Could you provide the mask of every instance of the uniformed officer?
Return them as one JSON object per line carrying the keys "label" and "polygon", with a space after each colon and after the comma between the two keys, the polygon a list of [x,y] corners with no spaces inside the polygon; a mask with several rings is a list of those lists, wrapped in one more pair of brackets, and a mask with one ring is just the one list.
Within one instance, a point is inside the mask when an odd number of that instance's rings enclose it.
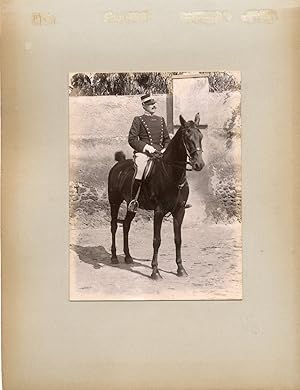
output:
{"label": "uniformed officer", "polygon": [[159,116],[155,115],[156,107],[157,109],[156,103],[151,94],[146,94],[141,97],[142,106],[144,110],[144,114],[134,118],[129,133],[128,140],[129,144],[134,150],[134,159],[137,166],[137,171],[135,179],[139,184],[140,187],[142,177],[149,157],[146,153],[154,153],[155,151],[164,152],[170,141],[170,139],[164,118]]}

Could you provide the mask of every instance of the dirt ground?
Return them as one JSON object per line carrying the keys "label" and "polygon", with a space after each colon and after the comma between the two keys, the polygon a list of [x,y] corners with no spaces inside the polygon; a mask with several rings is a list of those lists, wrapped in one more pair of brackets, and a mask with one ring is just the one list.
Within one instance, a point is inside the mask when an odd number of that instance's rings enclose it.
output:
{"label": "dirt ground", "polygon": [[175,250],[172,223],[167,221],[163,223],[162,232],[162,242],[159,254],[159,269],[163,279],[155,282],[150,278],[151,272],[152,244],[152,225],[138,221],[133,223],[130,233],[130,242],[131,254],[134,260],[132,264],[125,264],[122,248],[122,226],[118,227],[117,242],[117,251],[120,264],[114,265],[110,264],[110,252],[111,238],[109,226],[93,229],[70,230],[70,300],[79,300],[192,300],[196,299],[211,300],[242,299],[242,260],[241,227],[239,223],[227,225],[183,223],[182,236],[182,257],[184,266],[188,274],[188,277],[178,277],[176,273]]}

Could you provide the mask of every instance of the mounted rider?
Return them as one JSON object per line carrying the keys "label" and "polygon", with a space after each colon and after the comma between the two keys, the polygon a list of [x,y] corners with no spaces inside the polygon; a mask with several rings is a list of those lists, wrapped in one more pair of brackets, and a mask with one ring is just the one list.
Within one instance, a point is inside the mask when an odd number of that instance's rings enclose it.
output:
{"label": "mounted rider", "polygon": [[149,159],[149,155],[157,151],[163,153],[170,141],[170,138],[164,118],[156,115],[155,114],[157,108],[156,104],[157,102],[149,92],[141,97],[141,101],[144,111],[143,115],[134,117],[129,133],[128,140],[129,144],[134,150],[134,160],[137,167],[135,179],[137,189],[135,198],[130,203],[128,207],[129,211],[135,212],[137,207],[137,200],[145,168]]}

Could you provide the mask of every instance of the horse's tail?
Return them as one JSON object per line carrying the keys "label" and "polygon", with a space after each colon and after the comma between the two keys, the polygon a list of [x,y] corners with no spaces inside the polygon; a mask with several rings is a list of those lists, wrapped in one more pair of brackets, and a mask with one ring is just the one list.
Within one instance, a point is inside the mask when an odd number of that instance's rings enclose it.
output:
{"label": "horse's tail", "polygon": [[124,161],[126,158],[125,153],[122,151],[117,151],[115,154],[115,159],[117,162]]}

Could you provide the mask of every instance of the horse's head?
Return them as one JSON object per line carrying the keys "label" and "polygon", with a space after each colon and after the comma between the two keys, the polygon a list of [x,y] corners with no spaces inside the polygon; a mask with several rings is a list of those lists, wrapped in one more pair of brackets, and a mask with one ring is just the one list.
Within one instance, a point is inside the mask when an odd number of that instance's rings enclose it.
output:
{"label": "horse's head", "polygon": [[[203,151],[202,148],[202,140],[203,136],[200,129],[200,121],[200,117],[199,113],[197,113],[194,121],[190,120],[191,121],[187,121],[180,115],[179,117],[182,128],[182,133],[183,141],[187,155],[192,166],[193,170],[201,171],[205,165],[202,156]],[[202,128],[207,126],[201,126]]]}

